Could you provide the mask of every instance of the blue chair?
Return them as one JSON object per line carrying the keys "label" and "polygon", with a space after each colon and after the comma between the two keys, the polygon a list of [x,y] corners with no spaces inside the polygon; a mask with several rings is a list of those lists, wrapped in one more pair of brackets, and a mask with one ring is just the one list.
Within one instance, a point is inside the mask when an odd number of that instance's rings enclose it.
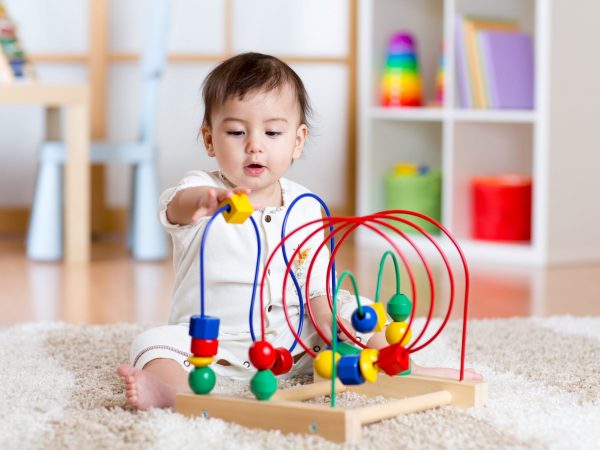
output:
{"label": "blue chair", "polygon": [[[148,33],[141,61],[141,97],[139,131],[139,138],[133,142],[93,142],[91,146],[90,159],[92,163],[122,163],[131,165],[133,173],[128,235],[127,241],[133,257],[138,260],[163,260],[168,256],[167,240],[158,220],[157,209],[159,195],[156,162],[156,140],[155,127],[159,81],[165,65],[168,27],[170,12],[170,0],[155,0],[148,9]],[[27,256],[33,260],[55,261],[63,258],[63,223],[62,176],[66,153],[64,142],[46,141],[41,146],[38,172],[27,238]]]}

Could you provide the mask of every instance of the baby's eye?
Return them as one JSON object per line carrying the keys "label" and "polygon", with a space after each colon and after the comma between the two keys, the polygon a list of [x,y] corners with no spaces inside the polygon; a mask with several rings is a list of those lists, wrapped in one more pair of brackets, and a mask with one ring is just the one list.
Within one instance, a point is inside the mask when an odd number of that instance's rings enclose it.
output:
{"label": "baby's eye", "polygon": [[233,136],[240,136],[244,135],[244,131],[232,130],[234,131],[227,131],[227,134]]}
{"label": "baby's eye", "polygon": [[267,131],[266,134],[266,135],[271,137],[278,136],[282,134],[282,132],[271,131]]}

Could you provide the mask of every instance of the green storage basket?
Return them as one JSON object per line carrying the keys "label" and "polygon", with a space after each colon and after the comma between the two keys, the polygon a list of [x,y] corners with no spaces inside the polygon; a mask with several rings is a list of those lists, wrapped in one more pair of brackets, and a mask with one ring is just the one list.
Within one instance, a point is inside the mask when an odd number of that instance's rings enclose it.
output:
{"label": "green storage basket", "polygon": [[[421,213],[439,222],[441,219],[441,170],[432,170],[427,174],[401,175],[391,172],[386,175],[385,184],[385,205],[387,210],[397,209],[408,210]],[[407,215],[402,217],[407,219],[422,227],[426,231],[433,234],[439,234],[439,229],[432,224],[424,220],[414,216]],[[395,224],[403,231],[413,233],[420,233],[410,226],[396,222]]]}

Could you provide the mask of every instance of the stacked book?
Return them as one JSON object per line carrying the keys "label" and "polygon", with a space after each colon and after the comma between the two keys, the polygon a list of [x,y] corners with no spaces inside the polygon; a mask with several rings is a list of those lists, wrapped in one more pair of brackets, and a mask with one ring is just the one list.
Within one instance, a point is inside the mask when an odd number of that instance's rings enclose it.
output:
{"label": "stacked book", "polygon": [[532,109],[534,105],[534,61],[532,39],[528,33],[520,31],[517,23],[509,20],[458,16],[456,22],[456,66],[459,106],[467,108],[512,109]]}
{"label": "stacked book", "polygon": [[10,83],[16,80],[22,80],[32,78],[32,71],[16,33],[16,27],[9,17],[4,7],[0,1],[0,82]]}

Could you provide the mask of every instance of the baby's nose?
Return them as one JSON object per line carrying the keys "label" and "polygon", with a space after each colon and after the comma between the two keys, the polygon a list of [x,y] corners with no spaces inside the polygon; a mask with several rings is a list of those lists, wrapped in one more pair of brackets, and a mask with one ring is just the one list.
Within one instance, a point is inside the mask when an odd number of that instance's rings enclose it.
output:
{"label": "baby's nose", "polygon": [[259,153],[263,151],[263,147],[261,142],[260,139],[256,138],[257,137],[252,137],[248,140],[247,147],[247,152],[250,153]]}

